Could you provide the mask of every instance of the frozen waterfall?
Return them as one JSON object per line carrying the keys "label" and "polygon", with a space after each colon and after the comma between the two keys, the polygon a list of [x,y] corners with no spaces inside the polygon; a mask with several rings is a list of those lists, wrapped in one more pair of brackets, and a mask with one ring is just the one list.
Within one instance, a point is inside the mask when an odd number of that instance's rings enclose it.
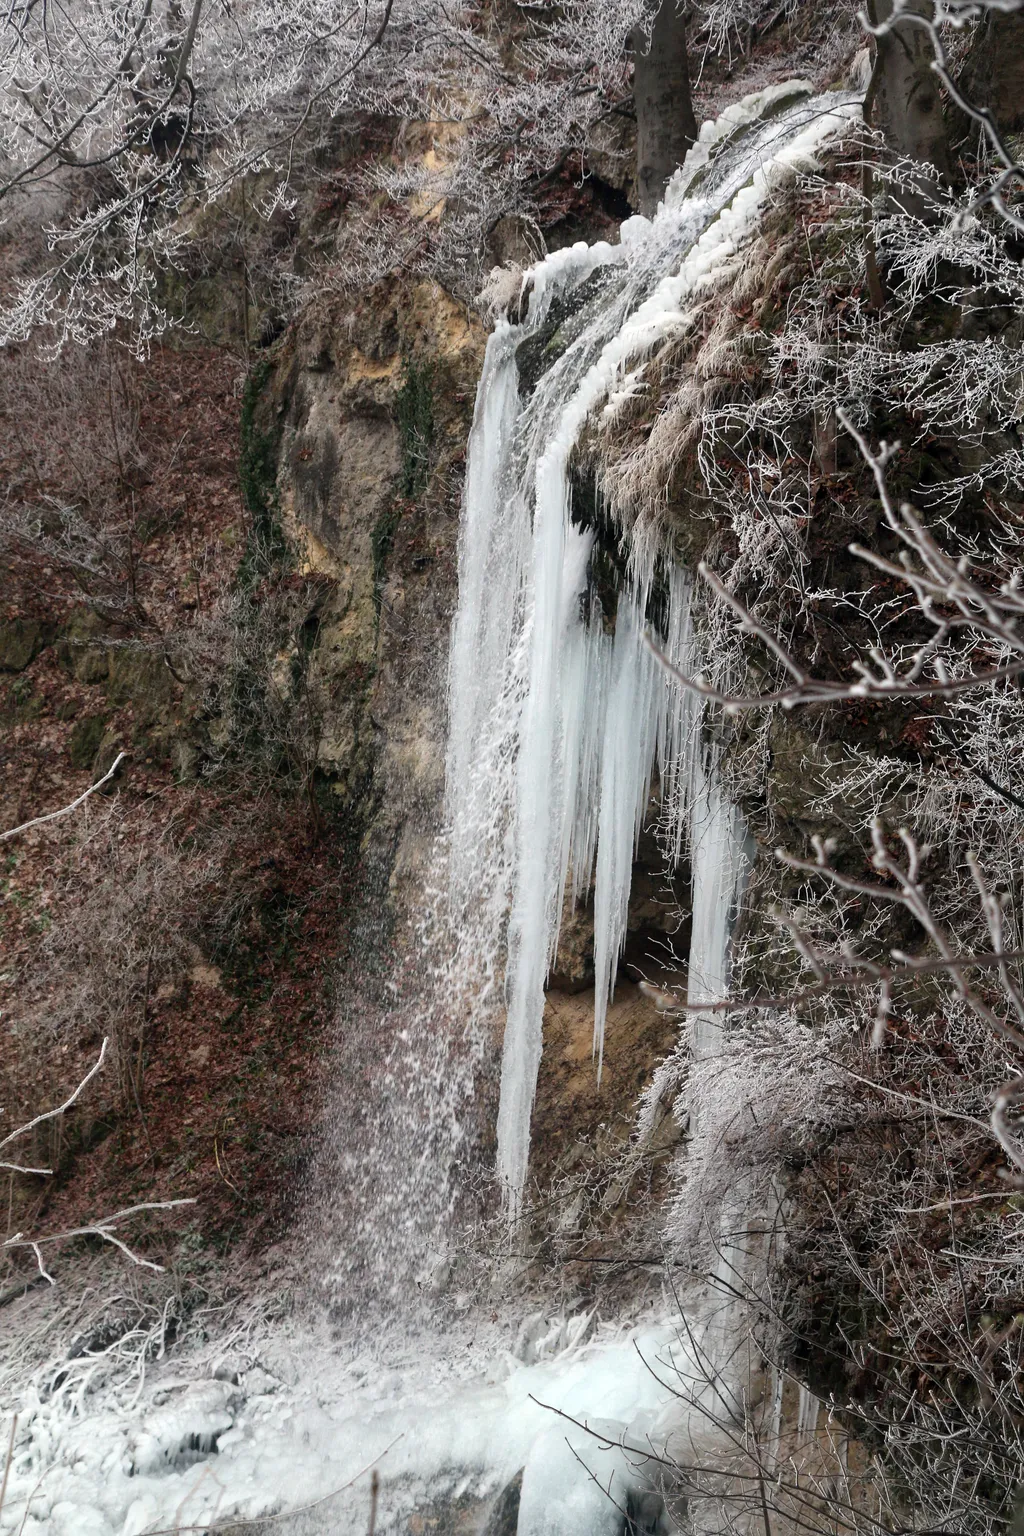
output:
{"label": "frozen waterfall", "polygon": [[[728,928],[743,860],[743,824],[719,787],[713,751],[700,737],[700,709],[669,681],[643,641],[649,628],[681,666],[694,666],[689,578],[665,549],[622,543],[627,566],[611,612],[605,612],[591,580],[595,543],[594,517],[572,480],[573,453],[585,423],[634,382],[630,370],[680,327],[721,266],[753,231],[771,191],[796,170],[813,168],[815,151],[859,110],[848,96],[811,97],[809,87],[791,82],[750,96],[705,127],[654,218],[626,220],[619,244],[580,245],[554,253],[525,274],[519,321],[500,320],[488,346],[476,404],[460,542],[459,599],[451,646],[447,808],[453,912],[471,912],[487,953],[478,959],[494,990],[503,985],[506,1016],[498,1129],[498,1164],[511,1212],[518,1210],[526,1178],[532,1108],[541,1053],[545,982],[556,951],[564,902],[594,889],[596,991],[593,1048],[601,1071],[604,1025],[625,935],[635,847],[657,774],[668,842],[678,855],[688,848],[694,870],[690,1001],[720,996],[726,983]],[[694,1047],[705,1050],[714,1036],[713,1015],[694,1024]]]}
{"label": "frozen waterfall", "polygon": [[[410,1519],[471,1497],[490,1504],[521,1475],[518,1536],[586,1536],[623,1530],[620,1505],[652,1513],[652,1455],[680,1468],[733,1448],[762,1365],[729,1296],[746,1260],[750,1190],[733,1187],[717,1233],[718,1264],[679,1330],[678,1317],[601,1323],[591,1314],[527,1317],[510,1354],[507,1317],[490,1308],[447,1314],[443,1328],[408,1326],[420,1286],[427,1297],[448,1283],[444,1241],[457,1219],[457,1168],[492,1015],[503,1008],[506,1024],[499,1123],[499,1164],[512,1214],[521,1206],[547,980],[564,907],[593,890],[595,913],[595,1051],[599,1071],[604,1024],[626,928],[635,847],[655,786],[668,861],[687,859],[692,873],[689,1001],[715,1001],[727,989],[730,927],[748,858],[742,818],[723,790],[716,750],[693,698],[673,687],[643,641],[649,631],[682,670],[700,669],[690,578],[668,548],[618,535],[616,590],[594,581],[596,560],[609,557],[607,514],[573,481],[574,454],[584,426],[634,387],[644,356],[679,328],[722,262],[733,258],[782,176],[814,164],[814,152],[860,109],[852,100],[788,84],[746,99],[705,128],[654,220],[628,219],[620,242],[558,251],[526,274],[518,321],[500,320],[488,344],[471,438],[460,545],[459,602],[452,633],[446,827],[420,911],[414,996],[395,1030],[361,1144],[347,1124],[342,1181],[356,1191],[339,1253],[338,1284],[362,1304],[347,1335],[337,1317],[306,1332],[298,1314],[279,1315],[278,1271],[270,1269],[273,1307],[226,1311],[228,1330],[165,1356],[166,1320],[41,1366],[21,1398],[0,1521],[4,1535],[116,1536],[286,1518],[289,1505],[312,1500],[302,1530],[366,1530],[371,1467],[383,1478],[378,1531],[412,1529]],[[716,1053],[716,1015],[692,1014],[689,1047],[697,1057]],[[8,1300],[26,1336],[38,1295]],[[714,1517],[690,1510],[692,1531],[724,1528]],[[817,1405],[801,1399],[798,1430],[808,1435]]]}

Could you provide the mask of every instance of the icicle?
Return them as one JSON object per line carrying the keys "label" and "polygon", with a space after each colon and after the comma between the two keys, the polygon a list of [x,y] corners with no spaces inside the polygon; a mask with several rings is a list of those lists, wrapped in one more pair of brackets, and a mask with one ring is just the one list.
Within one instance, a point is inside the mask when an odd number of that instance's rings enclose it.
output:
{"label": "icicle", "polygon": [[798,1391],[797,1433],[800,1440],[804,1441],[813,1437],[817,1431],[820,1409],[820,1402],[816,1395],[801,1382]]}
{"label": "icicle", "polygon": [[[744,99],[707,130],[656,217],[625,220],[618,245],[575,246],[547,257],[524,277],[525,320],[500,323],[488,346],[471,438],[459,562],[459,606],[452,632],[447,800],[453,912],[473,915],[474,969],[486,977],[504,976],[507,1009],[498,1128],[498,1163],[511,1213],[518,1210],[527,1175],[530,1119],[541,1051],[544,990],[566,895],[574,902],[595,883],[595,1051],[601,1068],[605,1019],[625,936],[633,859],[657,766],[670,843],[677,858],[689,843],[694,866],[694,923],[690,959],[690,996],[714,1001],[725,989],[729,930],[745,861],[743,824],[720,790],[714,758],[699,741],[699,709],[669,682],[643,645],[648,601],[665,556],[648,519],[632,546],[611,636],[595,599],[582,605],[592,538],[572,522],[569,461],[582,428],[607,400],[631,388],[630,371],[674,330],[736,255],[777,185],[812,160],[815,149],[859,110],[850,98],[831,96],[784,108],[805,87],[788,85]],[[666,647],[684,666],[693,662],[688,577],[670,568]],[[523,401],[519,394],[517,348],[538,335],[556,314],[560,351]],[[694,1031],[701,1052],[714,1047],[715,1018],[705,1015]],[[684,195],[699,173],[700,196]]]}
{"label": "icicle", "polygon": [[[730,929],[747,866],[746,833],[740,813],[723,792],[713,758],[698,762],[692,803],[690,841],[693,878],[693,914],[688,979],[688,1003],[717,1002],[728,993],[728,960]],[[711,1054],[719,1042],[721,1030],[717,1014],[692,1014],[691,1037],[693,1054],[699,1058]]]}
{"label": "icicle", "polygon": [[582,590],[589,539],[568,523],[565,479],[556,473],[544,474],[543,464],[538,472],[538,493],[534,527],[533,598],[529,652],[529,688],[522,715],[517,766],[516,880],[509,926],[509,986],[498,1123],[499,1172],[514,1200],[524,1187],[529,1150],[529,1124],[541,1050],[544,995],[552,934],[557,928],[560,893],[556,888],[557,827],[560,831],[559,774],[560,673],[567,628],[575,619],[573,607]]}
{"label": "icicle", "polygon": [[[471,763],[473,727],[495,691],[494,670],[504,666],[512,624],[511,609],[517,591],[519,559],[512,519],[504,515],[503,491],[518,406],[518,385],[513,333],[504,320],[488,340],[469,444],[467,479],[459,545],[459,603],[453,625],[449,664],[448,797],[456,796]],[[495,589],[494,579],[500,572],[502,583]]]}
{"label": "icicle", "polygon": [[598,1081],[601,1076],[607,1006],[614,996],[615,972],[625,939],[635,849],[648,801],[660,719],[667,689],[660,668],[642,643],[643,615],[624,600],[619,604],[601,756],[595,896],[595,1002],[594,1051],[598,1060]]}

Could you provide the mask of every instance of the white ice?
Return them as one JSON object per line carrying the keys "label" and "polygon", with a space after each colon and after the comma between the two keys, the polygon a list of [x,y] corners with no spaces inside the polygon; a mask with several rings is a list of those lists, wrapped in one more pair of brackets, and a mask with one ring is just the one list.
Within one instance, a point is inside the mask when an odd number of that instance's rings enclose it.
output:
{"label": "white ice", "polygon": [[[792,82],[748,97],[705,129],[652,221],[637,217],[623,223],[619,246],[573,247],[540,261],[523,279],[529,307],[521,323],[501,322],[488,347],[471,440],[460,546],[459,601],[452,638],[447,803],[452,908],[472,916],[476,964],[497,983],[503,975],[506,1009],[498,1131],[498,1165],[512,1214],[519,1208],[527,1174],[531,1115],[541,1051],[545,983],[555,952],[566,890],[574,899],[593,882],[595,907],[595,1054],[600,1072],[605,1018],[624,939],[634,853],[655,766],[670,792],[677,852],[692,844],[695,880],[691,996],[714,1001],[724,989],[729,925],[741,872],[742,828],[721,793],[712,757],[695,743],[700,716],[678,696],[644,646],[648,600],[658,568],[669,573],[669,648],[689,624],[688,581],[656,545],[632,547],[611,636],[595,601],[581,605],[592,536],[575,522],[568,470],[580,433],[594,414],[637,388],[637,363],[687,322],[689,311],[738,256],[777,188],[816,163],[815,155],[860,109],[849,97],[806,99],[807,85]],[[520,398],[516,349],[548,326],[552,313],[560,321],[561,345],[526,399]],[[713,1026],[706,1015],[694,1032],[697,1046]],[[700,172],[699,191],[686,195]]]}
{"label": "white ice", "polygon": [[[496,1347],[495,1329],[485,1342],[451,1337],[359,1354],[294,1331],[255,1345],[237,1381],[189,1380],[189,1360],[154,1367],[138,1402],[111,1392],[83,1393],[71,1412],[63,1402],[23,1399],[0,1532],[51,1532],[58,1536],[132,1536],[229,1517],[254,1518],[311,1504],[356,1479],[351,1489],[326,1503],[324,1529],[362,1529],[368,1508],[368,1467],[375,1464],[381,1476],[380,1536],[412,1508],[457,1489],[489,1497],[525,1467],[521,1532],[592,1536],[604,1515],[585,1464],[614,1470],[618,1488],[644,1491],[654,1476],[643,1449],[663,1451],[682,1435],[689,1445],[712,1433],[700,1410],[680,1403],[680,1389],[720,1415],[723,1398],[699,1376],[692,1349],[667,1322],[587,1333],[589,1318],[548,1320],[531,1334],[532,1364]],[[574,1508],[589,1510],[599,1522],[588,1528],[568,1516]],[[567,1438],[583,1458],[564,1457]]]}

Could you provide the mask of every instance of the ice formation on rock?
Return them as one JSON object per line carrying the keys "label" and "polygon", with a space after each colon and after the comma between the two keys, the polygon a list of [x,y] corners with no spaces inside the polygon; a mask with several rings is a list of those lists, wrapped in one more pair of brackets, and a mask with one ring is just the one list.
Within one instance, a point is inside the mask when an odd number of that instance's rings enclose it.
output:
{"label": "ice formation on rock", "polygon": [[[708,1392],[692,1352],[670,1324],[592,1330],[588,1318],[535,1319],[530,1362],[501,1353],[495,1337],[447,1339],[445,1348],[369,1349],[347,1356],[312,1335],[249,1341],[254,1352],[289,1350],[289,1383],[258,1367],[241,1374],[237,1387],[208,1377],[189,1384],[178,1375],[182,1365],[209,1373],[212,1357],[153,1365],[144,1388],[95,1396],[82,1391],[74,1408],[57,1393],[23,1403],[0,1524],[6,1536],[146,1536],[152,1532],[256,1520],[324,1500],[319,1511],[282,1529],[322,1533],[366,1530],[370,1465],[377,1465],[383,1482],[377,1529],[381,1536],[408,1530],[411,1512],[460,1495],[487,1501],[525,1467],[520,1531],[554,1536],[592,1536],[606,1515],[583,1466],[614,1472],[618,1492],[640,1504],[654,1486],[654,1469],[644,1451],[692,1442],[694,1433],[675,1393],[693,1387]],[[579,1449],[583,1463],[564,1453],[566,1431]],[[722,1412],[717,1396],[708,1408]]]}
{"label": "ice formation on rock", "polygon": [[[573,246],[541,261],[524,279],[525,319],[500,321],[488,347],[472,432],[460,549],[460,592],[451,650],[447,802],[454,906],[491,914],[482,931],[492,983],[503,977],[507,1010],[498,1129],[498,1162],[510,1209],[518,1209],[527,1173],[530,1119],[540,1057],[545,981],[556,950],[564,896],[594,887],[596,988],[594,1046],[600,1072],[605,1018],[624,938],[635,845],[656,771],[671,813],[670,840],[690,848],[694,866],[694,939],[690,959],[691,999],[722,995],[729,922],[742,855],[743,827],[719,788],[712,753],[698,741],[699,718],[691,700],[671,684],[643,642],[658,590],[661,640],[675,658],[692,664],[688,577],[650,540],[630,547],[614,613],[605,613],[587,578],[595,539],[592,514],[572,485],[572,454],[587,421],[632,391],[638,362],[685,324],[687,312],[752,232],[772,191],[798,170],[813,167],[815,153],[857,110],[847,97],[809,98],[809,87],[792,83],[748,97],[703,131],[653,220],[631,218],[622,225],[620,245]],[[693,1031],[697,1049],[706,1049],[714,1027],[708,1015]]]}

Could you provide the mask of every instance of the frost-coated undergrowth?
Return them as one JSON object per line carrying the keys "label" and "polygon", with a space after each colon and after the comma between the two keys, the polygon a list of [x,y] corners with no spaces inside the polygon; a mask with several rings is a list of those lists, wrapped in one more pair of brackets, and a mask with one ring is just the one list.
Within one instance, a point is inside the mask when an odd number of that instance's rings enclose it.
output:
{"label": "frost-coated undergrowth", "polygon": [[[336,167],[339,124],[402,119],[430,130],[426,152],[383,156],[347,176],[360,213],[345,222],[334,258],[326,261],[330,281],[353,287],[400,268],[427,269],[467,296],[478,282],[484,236],[499,217],[529,210],[552,167],[583,157],[594,134],[629,94],[629,38],[652,23],[654,0],[581,0],[508,12],[478,2],[454,8],[435,0],[369,0],[341,11],[328,0],[256,0],[228,12],[197,0],[188,5],[86,0],[72,6],[28,7],[10,12],[0,33],[0,207],[31,257],[17,262],[0,314],[0,343],[16,341],[45,326],[52,345],[90,341],[119,326],[139,352],[180,319],[175,278],[217,253],[219,215],[250,225],[246,257],[255,275],[260,227],[292,217],[317,172],[316,157]],[[694,34],[715,52],[772,8],[751,0],[731,21],[718,3],[695,7]],[[306,290],[280,262],[266,279],[277,306],[293,306]],[[386,217],[372,205],[383,189],[392,205]]]}

